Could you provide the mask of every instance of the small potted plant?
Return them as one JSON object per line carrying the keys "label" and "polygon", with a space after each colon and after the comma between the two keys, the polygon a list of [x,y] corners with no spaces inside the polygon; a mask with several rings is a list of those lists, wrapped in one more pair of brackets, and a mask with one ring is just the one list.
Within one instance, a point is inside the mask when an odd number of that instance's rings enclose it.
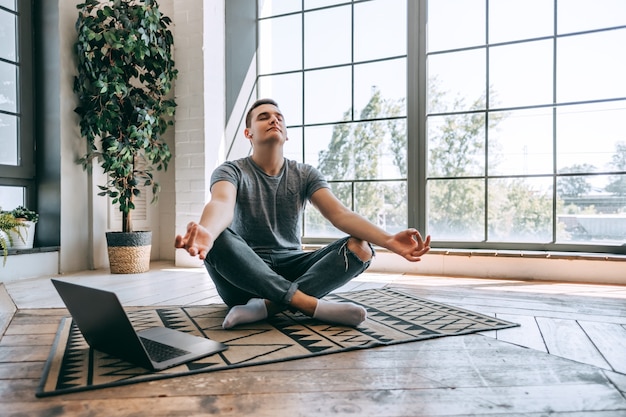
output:
{"label": "small potted plant", "polygon": [[20,229],[24,227],[23,223],[15,218],[10,212],[5,212],[0,210],[0,244],[3,254],[3,267],[6,263],[9,247],[12,247],[14,241],[13,237],[16,233],[19,239],[23,239]]}
{"label": "small potted plant", "polygon": [[19,206],[9,212],[13,216],[15,220],[19,222],[22,230],[13,230],[8,232],[13,241],[12,248],[19,249],[29,249],[33,247],[35,231],[35,226],[39,219],[38,213],[23,206]]}

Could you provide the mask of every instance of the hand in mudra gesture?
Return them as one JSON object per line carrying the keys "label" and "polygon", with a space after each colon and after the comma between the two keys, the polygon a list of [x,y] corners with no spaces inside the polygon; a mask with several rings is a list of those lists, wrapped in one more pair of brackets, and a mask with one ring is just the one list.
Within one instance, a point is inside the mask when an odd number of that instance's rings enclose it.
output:
{"label": "hand in mudra gesture", "polygon": [[204,260],[211,249],[215,240],[206,228],[195,222],[190,222],[187,226],[187,230],[185,236],[177,235],[175,239],[175,248],[185,249],[191,256],[198,256],[200,260]]}
{"label": "hand in mudra gesture", "polygon": [[392,236],[392,238],[388,240],[385,246],[388,249],[412,262],[420,261],[422,256],[430,250],[430,236],[427,236],[425,241],[416,229],[411,228],[400,232]]}

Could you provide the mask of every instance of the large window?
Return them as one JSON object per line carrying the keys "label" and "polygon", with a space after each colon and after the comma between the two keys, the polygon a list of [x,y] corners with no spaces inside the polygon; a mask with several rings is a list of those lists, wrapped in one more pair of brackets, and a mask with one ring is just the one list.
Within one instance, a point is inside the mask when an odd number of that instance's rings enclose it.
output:
{"label": "large window", "polygon": [[32,98],[32,41],[30,31],[30,22],[31,16],[30,1],[0,0],[0,206],[4,210],[10,210],[19,205],[28,205],[34,201],[34,154]]}
{"label": "large window", "polygon": [[[334,191],[346,204],[391,232],[413,225],[432,235],[434,247],[500,249],[623,252],[626,234],[626,48],[626,2],[618,0],[362,0],[258,0],[258,97],[275,97],[285,114],[289,129],[287,156],[317,166],[331,182]],[[303,234],[305,238],[335,238],[335,232],[311,209],[307,214]]]}
{"label": "large window", "polygon": [[626,2],[615,0],[586,1],[580,0],[434,0],[427,3],[427,38],[425,59],[427,72],[425,141],[427,150],[426,195],[427,202],[426,221],[428,230],[441,245],[498,247],[503,248],[561,248],[578,246],[580,250],[599,251],[617,249],[626,242],[626,55]]}

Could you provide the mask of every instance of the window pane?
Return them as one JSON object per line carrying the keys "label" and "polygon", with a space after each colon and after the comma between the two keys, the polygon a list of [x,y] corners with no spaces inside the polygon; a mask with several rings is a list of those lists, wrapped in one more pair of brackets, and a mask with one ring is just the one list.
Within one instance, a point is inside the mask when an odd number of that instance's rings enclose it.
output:
{"label": "window pane", "polygon": [[9,211],[21,205],[25,205],[25,191],[26,191],[24,187],[8,186],[0,186],[0,208],[5,211]]}
{"label": "window pane", "polygon": [[406,212],[407,214],[406,182],[357,182],[355,185],[355,211],[380,227],[391,233],[396,233],[407,228]]}
{"label": "window pane", "polygon": [[0,10],[0,57],[12,61],[16,61],[16,15]]}
{"label": "window pane", "polygon": [[304,32],[305,47],[304,51],[305,61],[305,68],[309,68],[336,65],[349,63],[351,59],[351,8],[348,6],[305,13]]}
{"label": "window pane", "polygon": [[258,82],[258,93],[260,98],[272,98],[278,103],[283,114],[287,125],[302,125],[302,73],[295,73],[289,74],[269,76],[260,76]]}
{"label": "window pane", "polygon": [[537,41],[532,42],[494,47],[490,49],[489,81],[491,86],[490,97],[490,107],[509,107],[552,103],[553,57],[552,41]]}
{"label": "window pane", "polygon": [[[304,8],[305,10],[335,5],[340,4],[350,3],[350,0],[304,0]],[[288,0],[296,2],[300,4],[300,1],[296,0]]]}
{"label": "window pane", "polygon": [[302,68],[302,40],[301,19],[300,15],[295,15],[259,21],[259,68],[260,74],[264,74],[294,70]]}
{"label": "window pane", "polygon": [[[391,233],[395,233],[407,228],[406,215],[407,208],[406,197],[406,182],[396,182],[381,183],[371,182],[348,182],[330,183],[331,190],[343,204],[352,209],[374,223]],[[344,235],[320,215],[318,211],[308,208],[305,213],[305,236],[310,237],[331,237],[336,238]]]}
{"label": "window pane", "polygon": [[558,172],[575,173],[582,173],[604,171],[626,170],[626,166],[619,167],[620,163],[614,163],[621,158],[626,158],[626,155],[621,155],[626,139],[624,135],[626,131],[626,101],[560,107],[557,110],[557,162]]}
{"label": "window pane", "polygon": [[[318,168],[320,164],[320,154],[328,149],[332,138],[335,133],[335,129],[339,129],[340,124],[336,127],[332,125],[326,125],[322,126],[308,127],[304,129],[304,149],[305,153],[304,162]],[[324,173],[327,180],[334,180],[343,179],[332,176],[328,176],[328,172]]]}
{"label": "window pane", "polygon": [[19,154],[17,130],[17,117],[0,113],[0,165],[7,165],[18,166],[20,161],[19,158]]}
{"label": "window pane", "polygon": [[480,45],[484,45],[486,41],[486,31],[485,0],[437,0],[428,2],[428,16],[427,35],[429,52]]}
{"label": "window pane", "polygon": [[307,157],[307,162],[317,167],[328,180],[377,179],[397,179],[406,176],[406,133],[405,120],[396,120],[359,123],[344,123],[333,126],[328,126],[309,128],[305,130],[305,149]]}
{"label": "window pane", "polygon": [[543,109],[520,110],[503,113],[495,112],[490,114],[489,143],[489,175],[518,175],[553,174],[553,123],[552,108]]}
{"label": "window pane", "polygon": [[554,31],[554,7],[553,2],[544,0],[489,0],[489,43],[495,43],[526,39],[553,35]]}
{"label": "window pane", "polygon": [[[310,205],[305,209],[304,234],[307,238],[308,237],[338,238],[346,235],[335,227],[319,213],[320,212]],[[341,182],[339,183],[330,183],[329,185],[332,192],[347,208],[352,208],[352,182]]]}
{"label": "window pane", "polygon": [[305,124],[336,122],[350,119],[351,103],[352,90],[351,88],[352,84],[351,71],[350,67],[343,67],[323,70],[311,71],[305,73]]}
{"label": "window pane", "polygon": [[506,179],[490,179],[488,192],[489,212],[488,216],[489,228],[489,241],[516,242],[526,242],[547,243],[552,241],[552,216],[553,204],[552,177],[544,178]]}
{"label": "window pane", "polygon": [[17,84],[16,65],[10,64],[4,62],[0,62],[0,110],[12,112],[17,112],[17,102],[16,95],[17,93],[16,88]]}
{"label": "window pane", "polygon": [[[559,241],[567,243],[600,244],[611,244],[622,245],[626,240],[626,175],[602,176],[581,176],[560,177],[557,183],[558,199],[559,203],[557,236]],[[626,154],[622,156],[626,158]]]}
{"label": "window pane", "polygon": [[288,140],[285,144],[284,149],[284,155],[286,158],[300,162],[304,162],[303,159],[303,146],[302,127],[292,127],[288,129]]}
{"label": "window pane", "polygon": [[383,105],[379,106],[375,112],[362,112],[353,116],[358,119],[385,117],[406,116],[406,58],[366,64],[355,65],[354,70],[354,97],[356,109],[364,109],[372,100],[377,95],[379,95]]}
{"label": "window pane", "polygon": [[283,14],[299,11],[301,10],[301,1],[285,0],[258,0],[259,18],[268,17]]}
{"label": "window pane", "polygon": [[429,117],[427,122],[428,126],[428,166],[427,176],[449,178],[468,176],[484,175],[485,147],[485,117],[483,113],[476,114],[465,114],[445,116]]}
{"label": "window pane", "polygon": [[[561,206],[565,205],[565,211],[571,213],[579,211],[583,211],[587,208],[584,204],[578,207],[574,207],[583,201],[588,202],[590,199],[590,193],[593,193],[593,187],[592,182],[597,182],[598,177],[594,176],[576,175],[557,177],[557,198],[562,202]],[[595,211],[595,205],[590,208]]]}
{"label": "window pane", "polygon": [[564,102],[600,99],[626,96],[626,56],[623,51],[626,44],[626,29],[595,33],[561,38],[557,40],[557,96],[559,102]]}
{"label": "window pane", "polygon": [[622,0],[595,0],[591,2],[587,0],[559,0],[557,4],[558,26],[558,30],[559,34],[568,33],[617,26],[626,25],[626,3]]}
{"label": "window pane", "polygon": [[15,4],[15,0],[0,0],[0,6],[4,7],[11,10],[16,10]]}
{"label": "window pane", "polygon": [[354,5],[354,61],[360,61],[377,59],[406,54],[407,20],[407,9],[406,0],[378,0]]}
{"label": "window pane", "polygon": [[441,240],[484,241],[484,181],[473,179],[464,180],[458,179],[450,180],[433,180],[428,182],[427,189],[428,194],[427,219],[427,233]]}
{"label": "window pane", "polygon": [[[428,63],[429,84],[428,112],[433,113],[479,109],[485,108],[485,89],[486,83],[485,50],[481,49],[462,52],[433,55],[428,57]],[[460,67],[464,71],[459,71]]]}

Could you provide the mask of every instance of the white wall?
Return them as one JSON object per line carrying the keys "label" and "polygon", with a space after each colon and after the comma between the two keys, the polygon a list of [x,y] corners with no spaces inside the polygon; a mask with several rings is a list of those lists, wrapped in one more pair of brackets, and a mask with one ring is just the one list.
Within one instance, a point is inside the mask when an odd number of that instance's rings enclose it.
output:
{"label": "white wall", "polygon": [[99,228],[89,226],[92,213],[90,206],[93,202],[96,209],[92,214],[97,223],[103,212],[97,209],[100,202],[93,198],[95,193],[91,192],[87,175],[75,161],[86,149],[84,142],[80,137],[77,115],[73,111],[77,104],[77,100],[73,91],[73,78],[76,73],[74,56],[72,50],[76,37],[75,24],[78,13],[75,5],[80,2],[73,0],[59,0],[59,10],[60,68],[59,72],[60,80],[45,80],[49,82],[58,82],[60,87],[60,97],[61,179],[61,247],[59,263],[60,273],[88,269],[91,265],[91,256],[90,249],[95,244],[97,248],[100,244],[91,236],[98,236]]}
{"label": "white wall", "polygon": [[607,257],[600,255],[590,255],[583,257],[563,254],[558,255],[543,253],[485,253],[449,252],[438,250],[433,250],[416,263],[412,263],[392,253],[385,251],[378,251],[369,271],[388,273],[404,273],[422,275],[452,276],[503,279],[571,282],[587,282],[626,285],[626,258],[617,256]]}
{"label": "white wall", "polygon": [[[189,221],[199,221],[202,210],[209,197],[209,175],[224,158],[223,151],[225,108],[224,38],[225,34],[224,0],[193,0],[176,3],[175,17],[176,25],[176,50],[175,61],[180,74],[176,84],[176,93],[178,105],[175,130],[176,141],[175,150],[175,208],[176,216],[171,220],[175,226],[175,233],[183,234]],[[183,251],[177,250],[174,258],[177,266],[200,266],[200,262]],[[167,242],[173,250],[174,233]]]}

